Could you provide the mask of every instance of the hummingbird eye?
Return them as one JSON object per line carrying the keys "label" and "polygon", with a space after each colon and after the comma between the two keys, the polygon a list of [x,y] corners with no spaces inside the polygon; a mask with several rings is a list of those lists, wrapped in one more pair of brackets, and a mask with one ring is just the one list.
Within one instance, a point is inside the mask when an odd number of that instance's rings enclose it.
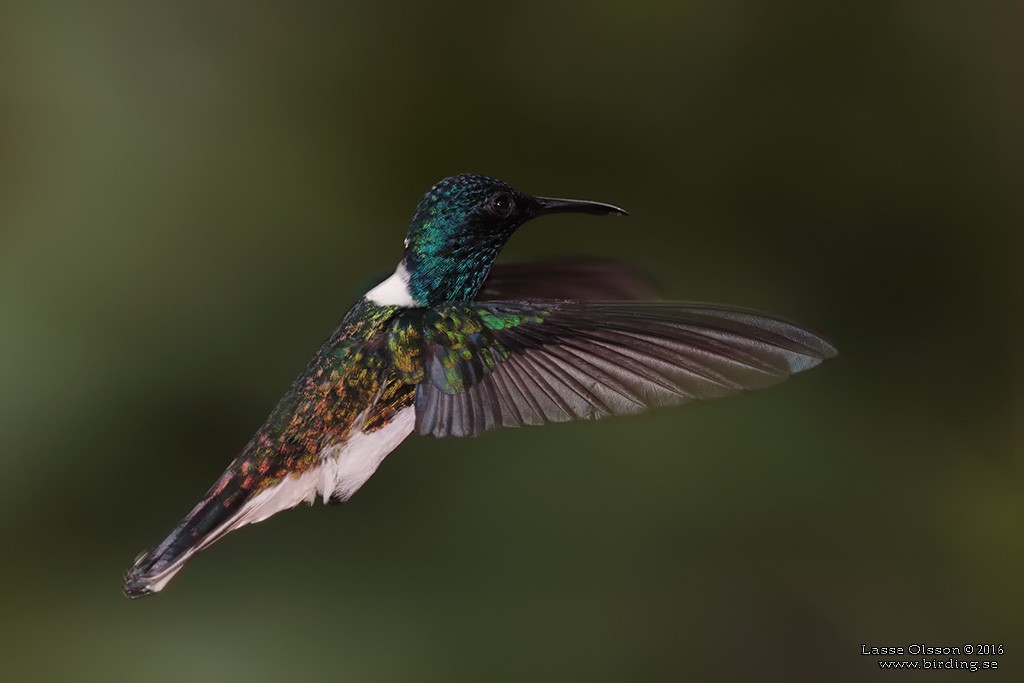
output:
{"label": "hummingbird eye", "polygon": [[507,218],[513,212],[514,206],[514,201],[512,195],[506,192],[500,192],[491,198],[488,208],[492,214],[499,218]]}

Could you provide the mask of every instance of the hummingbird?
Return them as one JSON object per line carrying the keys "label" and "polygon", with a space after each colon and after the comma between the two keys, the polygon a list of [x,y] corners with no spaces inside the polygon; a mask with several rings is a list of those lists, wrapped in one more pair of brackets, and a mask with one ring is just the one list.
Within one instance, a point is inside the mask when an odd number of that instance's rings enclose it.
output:
{"label": "hummingbird", "polygon": [[821,336],[773,316],[724,306],[641,299],[651,290],[637,273],[617,264],[568,260],[496,267],[495,259],[518,227],[535,218],[560,212],[628,216],[622,208],[601,202],[531,196],[495,178],[465,173],[442,179],[427,191],[415,209],[396,271],[359,299],[288,389],[262,426],[203,497],[163,541],[137,558],[124,577],[124,593],[133,598],[161,591],[194,555],[233,531],[305,502],[344,503],[371,477],[386,456],[413,432],[436,437],[469,437],[499,428],[605,418],[771,386],[836,354],[835,348]]}

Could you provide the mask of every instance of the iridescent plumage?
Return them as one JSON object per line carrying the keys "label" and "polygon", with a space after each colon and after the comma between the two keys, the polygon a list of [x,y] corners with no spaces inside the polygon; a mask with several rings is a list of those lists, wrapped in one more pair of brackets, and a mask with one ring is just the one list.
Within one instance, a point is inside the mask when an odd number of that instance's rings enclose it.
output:
{"label": "iridescent plumage", "polygon": [[834,348],[819,336],[771,316],[739,310],[682,303],[634,301],[652,291],[647,280],[618,264],[570,261],[491,268],[502,247],[521,224],[539,215],[569,211],[598,214],[625,214],[620,208],[601,203],[531,197],[495,179],[468,174],[447,178],[431,188],[418,205],[407,235],[405,254],[394,274],[368,293],[352,308],[292,385],[261,428],[193,510],[159,545],[139,557],[125,577],[125,593],[133,597],[160,591],[194,554],[232,530],[315,498],[343,503],[369,478],[386,455],[413,431],[434,436],[472,436],[489,429],[619,415],[772,385],[835,354]]}

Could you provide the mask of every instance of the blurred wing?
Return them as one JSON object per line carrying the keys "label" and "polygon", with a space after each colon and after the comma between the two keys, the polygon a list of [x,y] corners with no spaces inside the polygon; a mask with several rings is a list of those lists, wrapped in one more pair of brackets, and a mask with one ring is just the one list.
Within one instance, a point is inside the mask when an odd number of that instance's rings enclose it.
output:
{"label": "blurred wing", "polygon": [[437,436],[472,436],[497,427],[514,427],[636,413],[652,407],[675,405],[773,385],[837,353],[826,340],[793,324],[758,313],[682,303],[633,303],[537,301],[457,303],[435,310],[418,309],[402,315],[392,332],[392,351],[406,381],[416,384],[416,431]]}
{"label": "blurred wing", "polygon": [[510,263],[497,263],[492,269],[476,298],[477,301],[540,299],[571,299],[592,301],[603,300],[637,300],[658,298],[659,294],[653,280],[643,273],[624,264],[613,261],[564,258],[532,262]]}

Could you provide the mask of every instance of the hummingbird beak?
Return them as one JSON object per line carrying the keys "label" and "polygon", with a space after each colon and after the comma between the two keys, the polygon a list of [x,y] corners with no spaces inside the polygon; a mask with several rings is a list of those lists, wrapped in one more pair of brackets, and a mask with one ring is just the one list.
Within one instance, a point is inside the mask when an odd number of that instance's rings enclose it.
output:
{"label": "hummingbird beak", "polygon": [[582,213],[598,215],[604,215],[615,214],[629,216],[628,212],[623,209],[613,205],[604,203],[582,200],[538,197],[533,197],[528,210],[530,218],[553,213]]}

